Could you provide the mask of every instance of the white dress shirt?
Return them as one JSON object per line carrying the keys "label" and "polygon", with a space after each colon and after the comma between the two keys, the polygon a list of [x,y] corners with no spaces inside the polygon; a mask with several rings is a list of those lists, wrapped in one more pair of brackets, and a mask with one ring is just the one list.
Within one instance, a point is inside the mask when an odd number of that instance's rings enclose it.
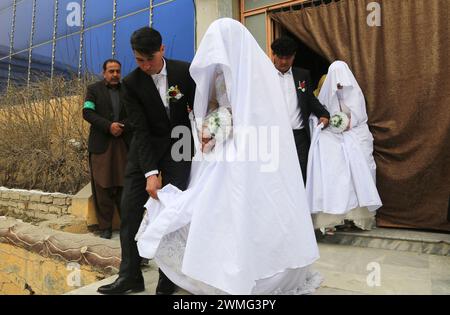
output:
{"label": "white dress shirt", "polygon": [[290,119],[292,129],[302,129],[304,126],[302,117],[300,107],[298,103],[297,92],[297,88],[294,81],[292,70],[292,67],[285,73],[278,72],[280,79],[281,86],[285,97],[287,107],[287,111]]}
{"label": "white dress shirt", "polygon": [[166,61],[163,59],[163,67],[161,71],[157,74],[155,74],[151,76],[160,95],[162,100],[165,107],[169,107],[169,103],[167,97],[168,84],[167,77]]}
{"label": "white dress shirt", "polygon": [[[160,95],[162,101],[165,107],[168,108],[169,106],[169,102],[167,98],[168,83],[167,76],[166,62],[163,58],[163,67],[160,73],[152,75],[151,76]],[[146,173],[145,176],[147,178],[152,175],[156,175],[160,172],[157,170],[153,170],[151,171]]]}

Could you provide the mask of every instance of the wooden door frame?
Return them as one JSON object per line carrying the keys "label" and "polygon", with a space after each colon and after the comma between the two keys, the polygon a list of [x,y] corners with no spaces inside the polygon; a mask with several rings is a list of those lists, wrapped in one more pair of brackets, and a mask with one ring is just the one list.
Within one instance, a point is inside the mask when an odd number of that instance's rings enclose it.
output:
{"label": "wooden door frame", "polygon": [[265,18],[266,22],[265,24],[266,30],[266,52],[271,59],[272,57],[272,52],[270,46],[274,38],[274,33],[275,23],[270,17],[269,12],[273,10],[284,8],[299,4],[303,2],[306,2],[310,0],[287,0],[281,3],[269,5],[265,5],[258,8],[253,9],[245,11],[244,4],[244,0],[240,0],[240,19],[241,23],[245,25],[245,18],[252,16],[261,14],[265,14]]}

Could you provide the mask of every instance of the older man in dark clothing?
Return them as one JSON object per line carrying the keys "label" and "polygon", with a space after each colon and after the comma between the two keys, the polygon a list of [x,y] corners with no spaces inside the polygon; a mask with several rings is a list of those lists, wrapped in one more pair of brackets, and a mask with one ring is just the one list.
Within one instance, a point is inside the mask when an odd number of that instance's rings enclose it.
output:
{"label": "older man in dark clothing", "polygon": [[88,148],[91,174],[91,185],[96,208],[96,213],[102,238],[111,238],[112,232],[112,222],[115,206],[119,209],[120,205],[126,164],[130,132],[126,122],[126,112],[121,100],[121,65],[119,61],[110,58],[103,63],[103,80],[88,86],[83,111],[83,118],[91,124],[90,129]]}

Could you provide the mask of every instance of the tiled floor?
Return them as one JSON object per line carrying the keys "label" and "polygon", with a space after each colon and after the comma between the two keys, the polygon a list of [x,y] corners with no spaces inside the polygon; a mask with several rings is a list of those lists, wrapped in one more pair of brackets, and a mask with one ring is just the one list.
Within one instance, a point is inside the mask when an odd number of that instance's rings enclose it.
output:
{"label": "tiled floor", "polygon": [[350,291],[361,294],[450,294],[450,257],[382,249],[364,248],[343,245],[325,244],[319,244],[321,257],[314,265],[317,270],[321,272],[325,279],[317,293],[321,294],[322,290],[334,289]]}
{"label": "tiled floor", "polygon": [[[319,245],[321,258],[314,265],[314,269],[320,272],[324,278],[321,288],[316,291],[316,295],[340,294],[344,295],[351,294],[423,294],[427,295],[434,294],[443,294],[450,295],[450,257],[382,249],[366,248],[353,246],[321,243]],[[156,267],[152,261],[149,266],[145,267],[144,276],[146,283],[146,290],[143,294],[154,294],[158,275]],[[69,294],[96,294],[96,288],[100,285],[112,282],[116,276],[110,278],[72,292]],[[177,294],[189,294],[181,289]]]}

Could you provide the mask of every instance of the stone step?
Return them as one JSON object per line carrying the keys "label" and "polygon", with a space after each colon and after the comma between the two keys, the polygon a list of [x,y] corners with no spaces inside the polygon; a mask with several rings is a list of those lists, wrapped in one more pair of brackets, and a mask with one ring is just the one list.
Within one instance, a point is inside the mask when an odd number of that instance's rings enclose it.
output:
{"label": "stone step", "polygon": [[370,231],[353,230],[349,231],[337,231],[332,235],[318,236],[318,242],[330,244],[336,244],[356,246],[361,247],[383,249],[405,251],[444,256],[450,256],[450,233],[442,233],[418,231],[414,230],[387,228],[377,228]]}

